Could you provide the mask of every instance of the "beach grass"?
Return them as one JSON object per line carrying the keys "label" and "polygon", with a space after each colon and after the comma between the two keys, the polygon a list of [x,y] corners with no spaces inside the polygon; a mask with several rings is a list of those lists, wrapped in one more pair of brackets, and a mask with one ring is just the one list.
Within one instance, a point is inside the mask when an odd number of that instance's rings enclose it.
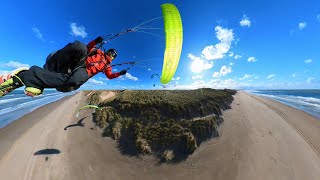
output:
{"label": "beach grass", "polygon": [[131,147],[130,154],[156,154],[161,158],[167,161],[171,160],[176,154],[191,154],[199,147],[202,142],[219,135],[218,127],[223,120],[221,116],[223,110],[229,109],[234,97],[231,96],[237,92],[233,90],[229,90],[200,89],[196,90],[151,90],[147,91],[137,90],[132,90],[116,91],[116,96],[110,99],[103,101],[100,97],[101,91],[96,91],[88,96],[87,103],[98,105],[101,109],[96,111],[93,115],[94,122],[101,128],[104,129],[104,135],[112,138],[118,141],[123,152],[127,152],[126,147]]}

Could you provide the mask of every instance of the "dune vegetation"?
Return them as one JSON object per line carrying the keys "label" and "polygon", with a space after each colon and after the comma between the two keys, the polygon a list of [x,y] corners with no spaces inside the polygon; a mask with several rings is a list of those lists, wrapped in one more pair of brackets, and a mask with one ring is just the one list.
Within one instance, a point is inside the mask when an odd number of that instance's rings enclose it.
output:
{"label": "dune vegetation", "polygon": [[104,135],[112,138],[118,141],[120,149],[124,152],[132,155],[147,154],[154,154],[158,156],[163,160],[170,161],[177,155],[193,153],[202,142],[211,138],[219,136],[218,126],[223,122],[222,116],[222,110],[228,109],[233,100],[233,96],[237,91],[231,90],[197,89],[199,90],[151,90],[153,91],[132,90],[116,91],[116,96],[104,101],[100,98],[101,91],[96,91],[89,96],[87,100],[87,104],[94,104],[104,108],[96,111],[93,115],[94,121],[99,127],[104,129]]}

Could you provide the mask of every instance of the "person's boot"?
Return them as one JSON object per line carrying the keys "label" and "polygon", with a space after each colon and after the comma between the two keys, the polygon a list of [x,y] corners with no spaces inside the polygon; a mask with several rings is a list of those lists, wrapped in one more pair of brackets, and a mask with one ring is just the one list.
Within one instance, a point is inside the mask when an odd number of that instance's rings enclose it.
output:
{"label": "person's boot", "polygon": [[23,71],[25,71],[29,69],[27,68],[19,68],[10,73],[2,75],[0,75],[0,97],[2,97],[7,94],[16,89],[23,86],[24,84],[21,80],[17,75],[19,73]]}
{"label": "person's boot", "polygon": [[28,96],[35,97],[41,95],[42,95],[43,91],[43,89],[36,88],[32,87],[26,87],[24,93]]}

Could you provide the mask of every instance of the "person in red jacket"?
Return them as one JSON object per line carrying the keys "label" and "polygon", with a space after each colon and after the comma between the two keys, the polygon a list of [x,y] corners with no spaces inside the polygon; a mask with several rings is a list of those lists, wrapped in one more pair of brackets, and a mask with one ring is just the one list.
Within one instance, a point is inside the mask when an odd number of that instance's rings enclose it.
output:
{"label": "person in red jacket", "polygon": [[114,49],[110,49],[105,52],[95,48],[95,46],[103,41],[103,37],[99,37],[92,41],[86,45],[79,41],[67,44],[64,48],[52,53],[47,57],[46,62],[43,68],[37,66],[33,66],[28,69],[24,68],[16,70],[14,72],[0,76],[0,98],[13,90],[22,86],[26,86],[25,91],[26,95],[31,96],[36,96],[42,94],[44,88],[55,88],[61,92],[69,92],[77,89],[89,79],[100,72],[102,72],[110,79],[116,78],[122,75],[126,74],[126,70],[122,70],[121,72],[113,73],[111,63],[117,56],[117,51]]}

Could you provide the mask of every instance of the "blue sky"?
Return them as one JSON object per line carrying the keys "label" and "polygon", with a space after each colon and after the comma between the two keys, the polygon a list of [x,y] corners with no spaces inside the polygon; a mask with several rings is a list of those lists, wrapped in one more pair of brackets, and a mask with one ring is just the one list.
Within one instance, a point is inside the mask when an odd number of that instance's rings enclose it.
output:
{"label": "blue sky", "polygon": [[[22,66],[43,65],[48,54],[63,47],[68,43],[77,40],[87,43],[100,35],[115,33],[125,29],[134,27],[145,21],[162,16],[160,5],[167,2],[175,4],[181,13],[184,31],[184,42],[180,62],[173,80],[167,85],[161,85],[157,78],[151,79],[151,74],[161,74],[165,44],[162,18],[151,22],[147,25],[158,29],[145,29],[148,34],[141,32],[136,32],[124,35],[109,42],[104,48],[117,48],[119,55],[115,62],[138,61],[142,60],[141,65],[130,69],[127,75],[117,79],[109,80],[101,73],[93,78],[81,88],[86,89],[186,89],[203,87],[220,88],[253,89],[299,89],[320,88],[320,1],[314,0],[288,0],[260,2],[249,0],[227,0],[223,1],[211,0],[151,0],[146,0],[78,1],[48,1],[6,1],[0,8],[0,49],[0,70],[1,74]],[[118,66],[113,70],[118,71],[127,68]]]}

